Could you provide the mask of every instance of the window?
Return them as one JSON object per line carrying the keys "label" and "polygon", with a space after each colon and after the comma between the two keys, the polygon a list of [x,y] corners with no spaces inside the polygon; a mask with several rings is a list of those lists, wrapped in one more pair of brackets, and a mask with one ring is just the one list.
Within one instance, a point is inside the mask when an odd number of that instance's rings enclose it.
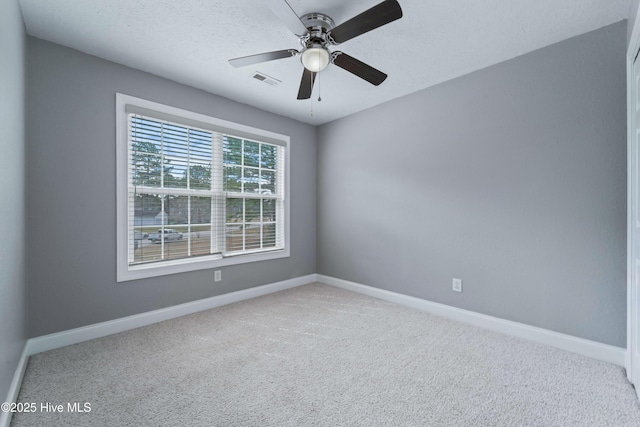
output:
{"label": "window", "polygon": [[117,93],[117,235],[118,281],[128,280],[289,256],[288,239],[288,137]]}

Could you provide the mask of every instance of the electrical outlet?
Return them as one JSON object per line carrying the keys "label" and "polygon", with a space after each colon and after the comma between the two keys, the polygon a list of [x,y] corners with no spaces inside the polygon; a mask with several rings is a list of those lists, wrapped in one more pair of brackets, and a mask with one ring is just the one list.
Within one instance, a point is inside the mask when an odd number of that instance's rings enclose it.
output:
{"label": "electrical outlet", "polygon": [[214,281],[217,282],[222,281],[221,270],[216,270],[214,273]]}
{"label": "electrical outlet", "polygon": [[462,292],[462,281],[461,279],[453,278],[452,285],[452,290],[455,292]]}

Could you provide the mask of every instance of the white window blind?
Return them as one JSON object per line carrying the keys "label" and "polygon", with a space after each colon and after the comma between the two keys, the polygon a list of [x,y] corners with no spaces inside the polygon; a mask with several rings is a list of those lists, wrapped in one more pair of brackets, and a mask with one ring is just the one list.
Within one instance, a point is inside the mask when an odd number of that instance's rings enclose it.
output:
{"label": "white window blind", "polygon": [[281,249],[284,244],[281,221],[284,215],[284,151],[282,147],[235,137],[223,135],[224,167],[224,183],[226,209],[225,222],[225,254],[242,254],[248,252]]}
{"label": "white window blind", "polygon": [[128,201],[129,213],[129,265],[215,254],[223,251],[220,242],[221,227],[219,207],[222,203],[221,166],[221,148],[220,137],[214,132],[180,125],[135,114],[129,114],[130,184]]}
{"label": "white window blind", "polygon": [[[213,261],[238,258],[284,250],[286,245],[286,145],[267,135],[263,140],[252,133],[237,131],[227,127],[128,105],[125,109],[127,166],[126,219],[126,266],[128,271],[139,269],[148,272],[154,267],[172,266],[200,261]],[[193,269],[208,267],[195,265]],[[219,262],[210,266],[225,265]],[[151,273],[145,277],[159,274]]]}

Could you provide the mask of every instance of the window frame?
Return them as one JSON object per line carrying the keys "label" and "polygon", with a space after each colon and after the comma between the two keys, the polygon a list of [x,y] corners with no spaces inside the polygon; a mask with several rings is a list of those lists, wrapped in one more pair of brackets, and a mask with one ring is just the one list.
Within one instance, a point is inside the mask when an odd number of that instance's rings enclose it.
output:
{"label": "window frame", "polygon": [[[174,107],[116,92],[116,242],[117,282],[121,282],[186,272],[290,257],[290,136],[280,134]],[[163,120],[171,121],[188,126],[204,127],[213,131],[244,138],[282,146],[284,150],[284,249],[244,254],[233,254],[226,257],[215,255],[169,260],[129,266],[129,217],[128,213],[129,177],[128,157],[129,153],[128,113],[132,111]]]}

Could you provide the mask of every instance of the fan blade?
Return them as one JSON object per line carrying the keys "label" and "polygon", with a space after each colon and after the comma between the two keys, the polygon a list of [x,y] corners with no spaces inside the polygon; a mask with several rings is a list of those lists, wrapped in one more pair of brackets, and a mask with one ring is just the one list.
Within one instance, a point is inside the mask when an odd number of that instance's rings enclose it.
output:
{"label": "fan blade", "polygon": [[264,53],[242,57],[231,59],[229,61],[230,65],[236,68],[255,64],[264,62],[296,56],[299,52],[294,49],[289,49],[287,50],[283,50]]}
{"label": "fan blade", "polygon": [[268,6],[272,11],[285,25],[291,32],[297,36],[301,36],[307,33],[308,31],[306,27],[295,12],[287,2],[286,0],[267,0]]}
{"label": "fan blade", "polygon": [[297,98],[298,100],[309,99],[311,96],[316,76],[317,73],[308,70],[304,68],[301,82]]}
{"label": "fan blade", "polygon": [[402,10],[397,0],[386,0],[330,30],[328,33],[328,39],[334,44],[339,44],[398,19],[402,17]]}
{"label": "fan blade", "polygon": [[350,56],[342,52],[337,51],[332,54],[332,63],[345,70],[363,79],[376,86],[380,85],[388,76],[384,73]]}

